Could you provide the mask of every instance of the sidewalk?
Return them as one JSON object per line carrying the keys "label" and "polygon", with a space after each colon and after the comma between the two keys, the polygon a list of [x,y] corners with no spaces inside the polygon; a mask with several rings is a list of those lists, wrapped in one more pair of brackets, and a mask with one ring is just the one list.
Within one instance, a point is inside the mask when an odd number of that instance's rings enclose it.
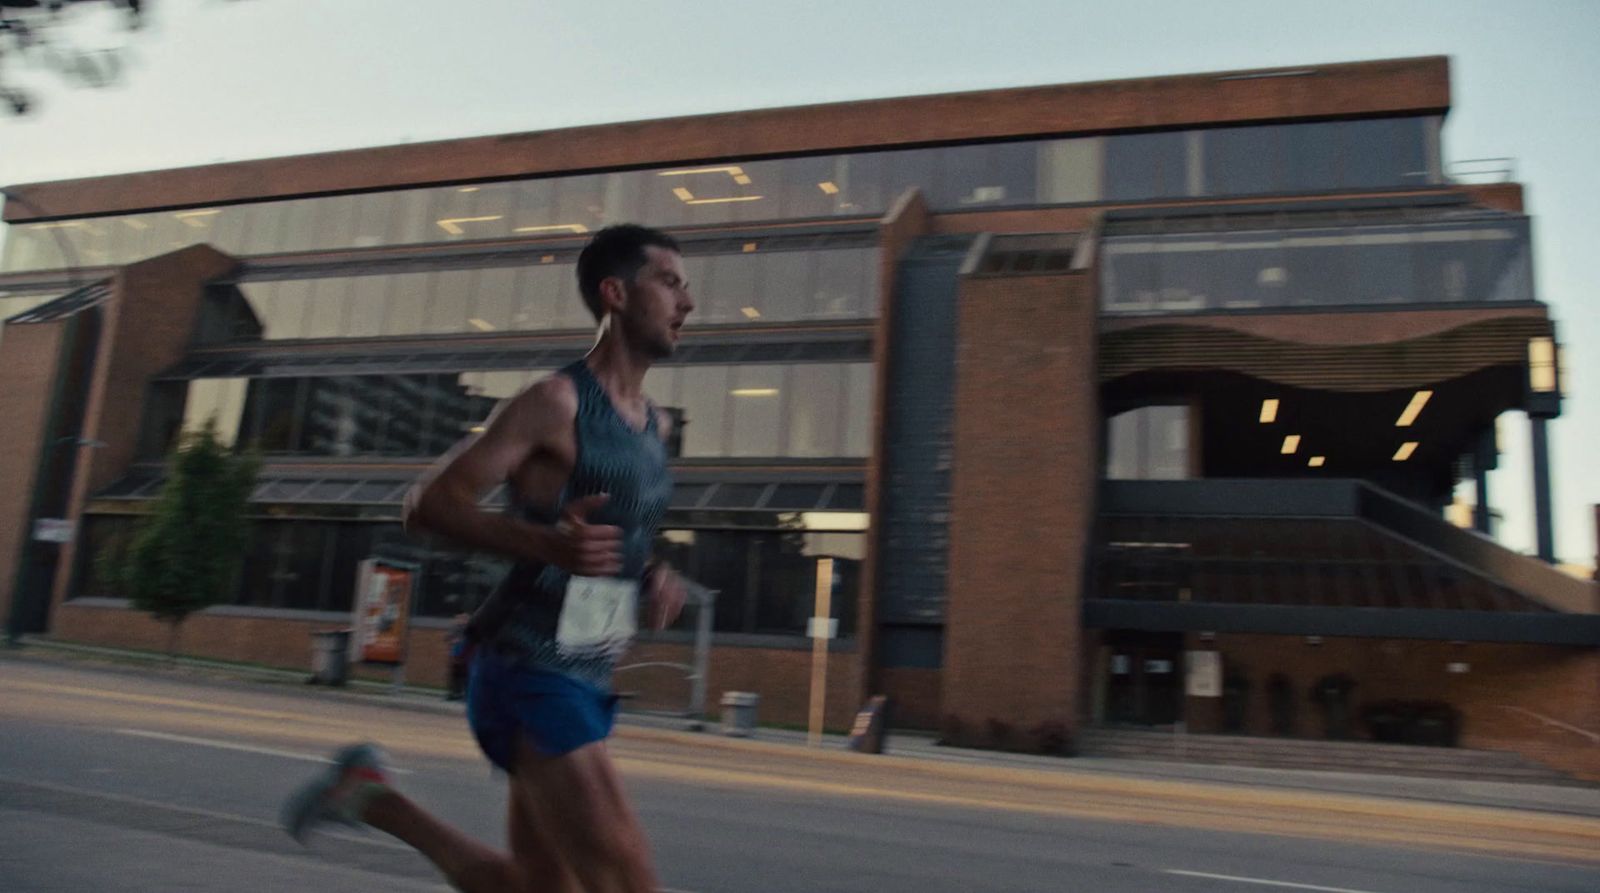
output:
{"label": "sidewalk", "polygon": [[[1600,817],[1600,786],[1520,784],[1343,772],[1326,772],[1087,757],[1066,758],[944,747],[928,734],[893,732],[885,750],[897,757],[946,763],[1077,774],[1300,790]],[[173,666],[164,655],[66,643],[25,636],[21,648],[0,648],[0,661],[21,660],[100,668],[115,672],[175,676],[189,682],[233,688],[271,686],[283,694],[322,699],[355,700],[399,709],[450,715],[464,715],[462,703],[445,701],[441,690],[353,679],[345,689],[305,685],[309,672],[182,657]],[[619,717],[619,736],[636,729],[719,735],[718,725],[709,721],[698,733],[685,718],[624,711]],[[807,733],[763,726],[754,737],[759,742],[808,749]],[[824,734],[821,751],[846,752],[845,735]]]}

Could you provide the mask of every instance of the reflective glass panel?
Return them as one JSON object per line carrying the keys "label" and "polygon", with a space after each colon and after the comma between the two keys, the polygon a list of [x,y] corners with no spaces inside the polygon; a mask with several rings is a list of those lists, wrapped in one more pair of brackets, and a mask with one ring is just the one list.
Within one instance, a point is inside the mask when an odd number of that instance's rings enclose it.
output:
{"label": "reflective glass panel", "polygon": [[1104,183],[1105,198],[1110,201],[1134,201],[1162,197],[1174,197],[1188,194],[1189,149],[1190,145],[1187,134],[1180,132],[1115,135],[1106,139]]}
{"label": "reflective glass panel", "polygon": [[1189,408],[1182,405],[1142,407],[1115,415],[1107,423],[1106,478],[1116,480],[1173,480],[1189,478],[1189,451],[1190,431]]}

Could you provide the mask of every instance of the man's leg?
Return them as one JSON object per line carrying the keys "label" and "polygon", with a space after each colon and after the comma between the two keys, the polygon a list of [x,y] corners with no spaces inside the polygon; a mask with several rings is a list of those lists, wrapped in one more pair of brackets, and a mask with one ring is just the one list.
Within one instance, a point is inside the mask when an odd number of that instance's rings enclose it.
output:
{"label": "man's leg", "polygon": [[[569,865],[563,859],[554,838],[536,822],[530,811],[531,807],[517,792],[513,782],[508,812],[508,836],[513,856],[526,877],[535,879],[528,889],[551,893],[584,893]],[[540,879],[550,879],[544,884]]]}
{"label": "man's leg", "polygon": [[528,891],[529,876],[515,858],[482,844],[442,822],[397,791],[388,776],[381,753],[373,745],[353,745],[335,753],[332,766],[297,789],[285,802],[281,817],[287,832],[301,841],[323,822],[364,823],[395,836],[427,856],[457,888],[470,893],[494,891]]}
{"label": "man's leg", "polygon": [[529,814],[540,837],[553,843],[559,860],[571,869],[581,889],[589,893],[655,893],[657,882],[645,835],[627,799],[621,779],[603,741],[591,743],[559,757],[544,757],[522,742],[519,746],[512,795]]}
{"label": "man's leg", "polygon": [[503,893],[507,891],[563,891],[561,887],[535,886],[518,858],[488,846],[443,822],[398,792],[391,789],[372,796],[359,816],[364,823],[392,835],[416,849],[433,862],[454,887],[466,893]]}

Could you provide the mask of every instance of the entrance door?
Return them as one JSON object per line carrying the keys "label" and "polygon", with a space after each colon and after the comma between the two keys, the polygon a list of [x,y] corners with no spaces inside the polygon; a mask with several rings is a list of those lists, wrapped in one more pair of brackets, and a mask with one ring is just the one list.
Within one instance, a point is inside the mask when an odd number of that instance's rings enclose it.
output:
{"label": "entrance door", "polygon": [[1105,638],[1110,662],[1104,677],[1107,681],[1106,718],[1109,723],[1132,725],[1172,725],[1180,719],[1183,693],[1183,637],[1181,633],[1154,633],[1135,631],[1108,631]]}

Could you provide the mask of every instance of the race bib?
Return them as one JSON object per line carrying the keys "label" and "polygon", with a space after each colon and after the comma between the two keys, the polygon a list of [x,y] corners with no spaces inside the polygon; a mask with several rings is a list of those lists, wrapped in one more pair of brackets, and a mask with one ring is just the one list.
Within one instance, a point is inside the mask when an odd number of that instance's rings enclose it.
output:
{"label": "race bib", "polygon": [[637,630],[636,616],[637,582],[610,578],[573,577],[569,580],[558,622],[556,640],[558,647],[567,653],[621,652],[631,642]]}

